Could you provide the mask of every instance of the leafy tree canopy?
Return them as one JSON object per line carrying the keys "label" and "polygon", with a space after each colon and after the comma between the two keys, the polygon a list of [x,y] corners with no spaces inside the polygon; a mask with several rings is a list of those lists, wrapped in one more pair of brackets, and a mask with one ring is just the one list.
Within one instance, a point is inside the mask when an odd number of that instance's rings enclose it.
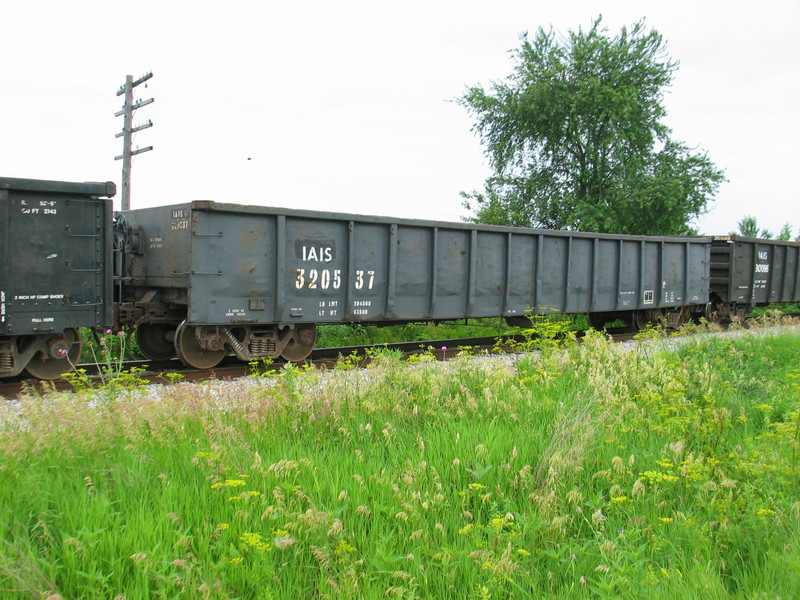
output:
{"label": "leafy tree canopy", "polygon": [[[778,240],[787,241],[791,240],[792,234],[792,227],[788,222],[784,223],[777,237],[768,229],[760,229],[758,223],[757,218],[751,215],[746,215],[737,222],[738,231],[729,233],[732,235],[740,235],[748,237],[770,239],[774,238]],[[795,240],[800,242],[800,232]]]}
{"label": "leafy tree canopy", "polygon": [[589,30],[569,31],[564,39],[540,28],[532,40],[523,33],[521,47],[512,52],[515,62],[512,74],[504,81],[494,83],[488,91],[476,85],[457,101],[477,119],[472,129],[479,134],[494,172],[481,192],[463,193],[466,207],[474,211],[473,222],[619,233],[677,235],[691,233],[690,222],[705,211],[725,176],[704,154],[670,138],[671,130],[661,121],[667,114],[662,104],[664,91],[678,65],[667,57],[662,37],[654,30],[646,31],[642,21],[610,38],[598,18]]}

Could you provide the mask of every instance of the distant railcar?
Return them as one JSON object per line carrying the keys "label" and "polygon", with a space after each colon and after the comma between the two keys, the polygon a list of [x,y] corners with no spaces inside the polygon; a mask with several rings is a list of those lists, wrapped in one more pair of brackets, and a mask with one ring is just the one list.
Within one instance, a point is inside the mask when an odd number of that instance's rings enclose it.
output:
{"label": "distant railcar", "polygon": [[107,327],[113,324],[113,298],[111,265],[113,212],[110,199],[116,191],[113,183],[77,183],[0,177],[0,377],[14,376],[24,371],[38,379],[55,379],[71,369],[80,356],[81,348],[78,332],[79,327]]}
{"label": "distant railcar", "polygon": [[123,212],[118,221],[120,236],[126,239],[125,263],[118,275],[124,292],[118,307],[120,324],[137,327],[139,347],[152,359],[165,359],[177,354],[185,363],[198,368],[211,368],[232,351],[242,360],[278,355],[290,360],[303,360],[316,344],[316,324],[350,322],[385,323],[495,317],[521,321],[530,313],[589,313],[596,324],[620,317],[639,326],[665,318],[675,325],[707,305],[709,290],[708,269],[711,238],[639,237],[410,220],[248,206],[199,201],[193,203]]}
{"label": "distant railcar", "polygon": [[726,318],[743,317],[755,306],[765,306],[772,303],[800,302],[800,243],[796,242],[749,238],[735,235],[714,238],[711,249],[710,278],[710,293],[707,314],[710,318]]}

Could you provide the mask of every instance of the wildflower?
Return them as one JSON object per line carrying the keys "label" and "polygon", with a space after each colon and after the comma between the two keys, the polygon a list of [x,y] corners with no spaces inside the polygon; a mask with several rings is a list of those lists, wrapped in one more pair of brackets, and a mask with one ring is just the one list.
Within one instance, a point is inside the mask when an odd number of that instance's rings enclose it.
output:
{"label": "wildflower", "polygon": [[231,564],[235,565],[240,564],[244,561],[244,557],[234,557],[228,560],[229,564]]}
{"label": "wildflower", "polygon": [[522,557],[527,557],[532,556],[530,552],[522,548],[517,549],[517,554]]}
{"label": "wildflower", "polygon": [[514,523],[506,518],[501,516],[497,516],[489,521],[488,526],[492,529],[499,532],[504,530],[513,528]]}
{"label": "wildflower", "polygon": [[341,555],[350,553],[354,553],[358,550],[351,545],[345,540],[341,539],[334,550],[335,555]]}
{"label": "wildflower", "polygon": [[669,523],[673,522],[674,519],[670,517],[662,517],[658,519],[663,523]]}
{"label": "wildflower", "polygon": [[273,547],[265,541],[262,535],[257,533],[246,532],[240,537],[240,541],[247,545],[249,547],[255,548],[264,552],[269,552],[273,550]]}
{"label": "wildflower", "polygon": [[667,474],[657,471],[647,471],[640,474],[640,477],[647,479],[651,485],[655,483],[666,482],[674,482],[679,481],[679,477],[673,475]]}
{"label": "wildflower", "polygon": [[775,515],[776,511],[770,509],[764,508],[759,508],[756,512],[755,514],[759,516],[768,516]]}
{"label": "wildflower", "polygon": [[461,535],[469,535],[474,525],[470,523],[459,529],[458,534]]}
{"label": "wildflower", "polygon": [[611,500],[614,503],[623,503],[627,501],[629,497],[625,496],[619,496],[615,497],[612,497]]}

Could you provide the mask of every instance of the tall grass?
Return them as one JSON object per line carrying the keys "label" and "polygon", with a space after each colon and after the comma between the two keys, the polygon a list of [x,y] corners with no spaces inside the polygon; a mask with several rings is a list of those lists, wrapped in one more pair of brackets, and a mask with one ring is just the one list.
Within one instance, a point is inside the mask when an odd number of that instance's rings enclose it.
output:
{"label": "tall grass", "polygon": [[332,372],[292,366],[275,375],[240,380],[120,391],[114,399],[92,393],[35,396],[4,405],[0,418],[0,527],[0,598],[478,598],[800,598],[800,333],[796,326],[733,337],[695,336],[680,343],[661,337],[632,346],[612,345],[598,333],[569,348],[548,347],[512,359],[459,357],[444,366],[422,358],[413,366],[380,352],[367,369],[351,369],[346,361]]}

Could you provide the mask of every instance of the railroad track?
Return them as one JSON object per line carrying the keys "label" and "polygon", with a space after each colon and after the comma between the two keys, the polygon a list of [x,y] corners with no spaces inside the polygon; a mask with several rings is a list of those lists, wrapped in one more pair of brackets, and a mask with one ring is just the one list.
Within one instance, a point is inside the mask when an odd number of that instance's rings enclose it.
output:
{"label": "railroad track", "polygon": [[[430,353],[439,360],[453,358],[463,348],[471,348],[477,351],[515,351],[514,342],[519,343],[526,341],[525,336],[518,335],[403,342],[379,345],[364,345],[324,348],[315,349],[306,361],[320,368],[331,368],[343,357],[358,357],[366,366],[371,351],[382,348],[400,352],[406,357],[424,352]],[[231,379],[252,375],[255,371],[280,370],[286,363],[283,359],[257,364],[243,363],[231,355],[213,369],[199,370],[186,366],[176,358],[167,361],[139,360],[123,362],[118,371],[124,373],[135,373],[137,378],[148,383],[169,383],[177,379],[181,381],[198,381],[210,379]],[[15,398],[25,391],[70,391],[76,386],[67,379],[60,379],[53,381],[42,381],[21,377],[4,380],[0,385],[0,397]],[[103,373],[103,365],[91,364],[81,364],[77,367],[84,372],[81,384],[101,386],[109,377]],[[633,340],[637,331],[625,328],[606,330],[613,341],[621,342]],[[584,332],[579,330],[576,336],[581,337]],[[497,340],[506,340],[505,344]]]}
{"label": "railroad track", "polygon": [[[233,356],[229,356],[213,369],[199,370],[183,365],[177,358],[166,361],[143,360],[125,361],[116,371],[124,373],[135,373],[136,377],[148,383],[168,383],[177,379],[181,381],[197,381],[207,379],[230,379],[251,375],[254,371],[275,370],[282,368],[287,362],[281,359],[253,364],[241,362]],[[424,352],[432,353],[439,361],[454,357],[461,348],[510,350],[510,346],[498,345],[498,336],[404,342],[381,345],[363,345],[315,349],[307,361],[321,368],[331,368],[343,357],[356,357],[366,364],[369,360],[369,353],[379,347],[400,352],[406,357]],[[54,391],[70,391],[76,386],[67,378],[50,381],[42,381],[21,377],[0,382],[0,397],[15,398],[25,391],[31,390],[43,392]],[[103,373],[104,365],[92,364],[80,364],[76,367],[82,372],[80,379],[81,385],[102,385],[109,377]],[[505,340],[525,341],[523,336],[504,336]]]}

